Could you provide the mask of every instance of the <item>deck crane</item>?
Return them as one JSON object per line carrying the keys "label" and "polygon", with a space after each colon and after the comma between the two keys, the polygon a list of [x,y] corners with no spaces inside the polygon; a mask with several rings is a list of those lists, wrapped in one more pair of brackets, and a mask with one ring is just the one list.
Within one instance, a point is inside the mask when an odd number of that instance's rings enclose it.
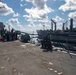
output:
{"label": "deck crane", "polygon": [[[68,30],[72,31],[73,29],[73,18],[70,18],[70,20],[68,20],[64,23],[63,24],[62,30],[63,30],[64,32],[65,28],[67,29],[68,21],[70,21],[70,29]],[[65,27],[65,26],[66,26],[66,27]]]}
{"label": "deck crane", "polygon": [[53,31],[53,23],[55,26],[54,25],[55,28],[55,32],[56,30],[56,23],[52,18],[51,21],[51,28]]}
{"label": "deck crane", "polygon": [[63,24],[62,30],[64,31],[66,27],[67,30],[67,26],[68,20],[64,23]]}

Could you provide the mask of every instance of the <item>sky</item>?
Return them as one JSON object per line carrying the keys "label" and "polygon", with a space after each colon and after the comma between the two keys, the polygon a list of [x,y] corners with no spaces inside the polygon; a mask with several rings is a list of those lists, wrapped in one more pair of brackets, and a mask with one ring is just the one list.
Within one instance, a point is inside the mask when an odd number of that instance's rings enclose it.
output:
{"label": "sky", "polygon": [[45,29],[51,29],[51,19],[53,19],[57,24],[57,29],[62,29],[62,24],[67,21],[68,21],[67,27],[68,25],[68,28],[70,24],[69,23],[69,19],[72,18],[74,19],[74,27],[76,27],[76,0],[0,0],[0,22],[3,22],[7,29],[9,25],[10,27],[16,29],[14,30],[19,30],[30,33],[30,32],[32,33],[34,31],[38,30],[43,29],[44,25],[45,27]]}

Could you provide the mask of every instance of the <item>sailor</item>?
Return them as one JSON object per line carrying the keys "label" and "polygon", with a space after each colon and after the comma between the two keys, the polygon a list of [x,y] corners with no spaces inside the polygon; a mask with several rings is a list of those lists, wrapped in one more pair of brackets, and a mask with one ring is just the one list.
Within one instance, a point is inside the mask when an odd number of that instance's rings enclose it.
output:
{"label": "sailor", "polygon": [[41,43],[42,44],[42,48],[44,48],[46,49],[42,51],[44,52],[48,52],[48,51],[52,52],[52,44],[49,38],[45,38],[47,39],[43,39]]}
{"label": "sailor", "polygon": [[40,48],[45,48],[45,41],[43,40],[41,40],[41,43],[42,47]]}

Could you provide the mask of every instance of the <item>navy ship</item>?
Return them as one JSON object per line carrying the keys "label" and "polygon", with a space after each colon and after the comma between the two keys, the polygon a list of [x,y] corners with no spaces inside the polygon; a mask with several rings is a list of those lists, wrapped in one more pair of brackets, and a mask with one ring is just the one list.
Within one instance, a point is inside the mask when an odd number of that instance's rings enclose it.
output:
{"label": "navy ship", "polygon": [[[74,44],[76,45],[76,29],[74,28],[73,27],[73,19],[71,17],[70,22],[70,29],[66,28],[65,30],[65,25],[67,22],[67,21],[64,23],[63,24],[62,30],[56,30],[56,22],[53,22],[55,21],[51,19],[51,23],[52,21],[51,25],[51,29],[49,30],[39,30],[37,31],[38,35],[38,39],[43,40],[44,39],[48,39],[49,37],[50,41],[55,42],[63,43]],[[54,25],[54,31],[53,28],[53,23]]]}

